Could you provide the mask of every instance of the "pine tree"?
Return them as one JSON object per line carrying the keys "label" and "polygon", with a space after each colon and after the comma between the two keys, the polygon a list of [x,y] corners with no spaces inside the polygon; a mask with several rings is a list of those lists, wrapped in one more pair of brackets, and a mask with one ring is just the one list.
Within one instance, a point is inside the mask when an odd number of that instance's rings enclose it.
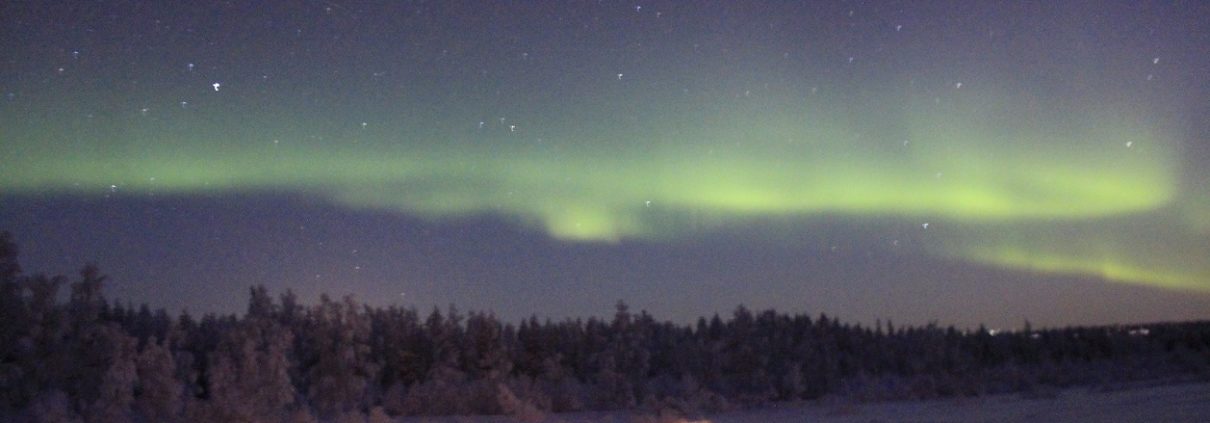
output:
{"label": "pine tree", "polygon": [[27,319],[26,306],[20,282],[20,267],[17,259],[18,249],[11,239],[9,232],[0,232],[0,408],[23,407],[30,398],[28,390],[22,386],[22,376],[24,372],[20,363],[23,353],[19,347],[19,342],[23,332],[30,324]]}
{"label": "pine tree", "polygon": [[108,307],[102,293],[102,285],[106,278],[100,272],[98,267],[93,264],[87,264],[80,272],[81,279],[71,285],[71,289],[69,305],[69,312],[73,326],[79,328],[89,325],[97,321],[101,314]]}
{"label": "pine tree", "polygon": [[0,284],[15,284],[21,273],[21,268],[18,260],[19,250],[10,233],[6,231],[0,231]]}

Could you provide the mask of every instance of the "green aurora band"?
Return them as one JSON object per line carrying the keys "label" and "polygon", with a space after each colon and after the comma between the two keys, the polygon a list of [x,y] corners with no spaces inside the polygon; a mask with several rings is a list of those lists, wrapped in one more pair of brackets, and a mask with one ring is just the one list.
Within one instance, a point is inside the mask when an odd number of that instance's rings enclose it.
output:
{"label": "green aurora band", "polygon": [[617,142],[608,133],[562,145],[413,139],[372,143],[277,145],[262,142],[219,142],[201,137],[169,140],[139,133],[126,140],[92,140],[84,151],[48,146],[47,134],[22,133],[0,169],[0,193],[25,193],[39,191],[90,194],[107,191],[174,193],[269,191],[302,192],[355,208],[390,209],[431,219],[490,214],[507,217],[566,241],[613,242],[629,239],[674,239],[686,231],[686,221],[712,226],[765,217],[804,219],[825,215],[899,219],[920,227],[922,243],[934,254],[1016,269],[1099,277],[1107,280],[1210,292],[1210,266],[1197,258],[1210,257],[1202,199],[1184,200],[1182,193],[1175,136],[1121,117],[1131,114],[1102,111],[1071,118],[1013,118],[1014,103],[984,101],[947,107],[921,102],[901,119],[907,136],[876,141],[854,138],[868,122],[857,122],[803,106],[773,115],[756,111],[720,121],[693,114],[682,116],[684,122],[720,122],[663,132],[657,140]]}

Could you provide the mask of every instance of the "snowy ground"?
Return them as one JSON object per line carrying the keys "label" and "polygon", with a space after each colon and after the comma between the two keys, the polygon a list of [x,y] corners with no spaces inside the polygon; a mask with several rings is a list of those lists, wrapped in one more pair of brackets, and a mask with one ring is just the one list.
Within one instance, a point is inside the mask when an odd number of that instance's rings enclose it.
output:
{"label": "snowy ground", "polygon": [[[1008,395],[927,401],[824,405],[811,403],[708,416],[703,422],[717,423],[862,422],[1148,422],[1210,422],[1210,383],[1199,383],[1136,388],[1108,391],[1085,388],[1077,388],[1059,392],[1044,398],[1025,398],[1020,395]],[[541,422],[556,423],[672,423],[689,421],[644,419],[628,413],[574,413],[549,415]],[[517,421],[506,417],[450,417],[446,418],[399,418],[398,423],[503,423]]]}

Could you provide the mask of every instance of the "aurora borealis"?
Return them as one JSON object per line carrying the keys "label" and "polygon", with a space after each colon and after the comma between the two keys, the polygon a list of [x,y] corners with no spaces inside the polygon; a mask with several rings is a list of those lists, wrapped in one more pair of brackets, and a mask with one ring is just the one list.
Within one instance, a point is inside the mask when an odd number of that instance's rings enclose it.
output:
{"label": "aurora borealis", "polygon": [[[618,299],[690,319],[742,303],[836,313],[859,319],[890,318],[1015,325],[1026,319],[1055,323],[1210,317],[1210,174],[1207,6],[1198,3],[1080,2],[1009,4],[846,2],[797,5],[661,2],[299,2],[271,5],[17,2],[3,6],[5,65],[0,77],[0,229],[14,231],[37,271],[94,261],[132,286],[121,295],[198,310],[239,310],[246,284],[368,297],[424,306],[453,302],[513,315],[596,313]],[[197,295],[193,271],[227,273],[221,294]],[[963,290],[934,291],[936,286],[994,286],[999,298],[974,300]],[[1069,310],[1029,310],[1044,297],[1074,285],[1086,292],[1051,297]],[[710,298],[660,305],[700,289]],[[990,300],[996,307],[961,306]]]}

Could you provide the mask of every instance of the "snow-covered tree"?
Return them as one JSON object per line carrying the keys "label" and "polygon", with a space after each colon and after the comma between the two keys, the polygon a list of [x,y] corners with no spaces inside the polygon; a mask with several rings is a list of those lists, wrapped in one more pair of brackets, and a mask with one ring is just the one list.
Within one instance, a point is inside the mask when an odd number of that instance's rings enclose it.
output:
{"label": "snow-covered tree", "polygon": [[279,419],[295,401],[295,391],[289,376],[289,356],[292,345],[292,334],[272,321],[265,319],[249,319],[229,329],[223,336],[216,349],[208,356],[207,391],[211,396],[201,411],[195,411],[190,418],[232,422],[253,422]]}
{"label": "snow-covered tree", "polygon": [[513,365],[511,358],[505,348],[503,336],[503,327],[495,317],[489,314],[471,313],[466,324],[466,344],[461,350],[464,355],[463,361],[468,368],[470,377],[494,382],[502,380],[511,373]]}
{"label": "snow-covered tree", "polygon": [[160,422],[172,422],[180,417],[182,410],[183,385],[176,376],[177,367],[173,355],[166,342],[162,344],[152,337],[139,354],[136,362],[138,381],[134,406],[135,411],[149,421]]}
{"label": "snow-covered tree", "polygon": [[612,409],[619,408],[626,409],[635,407],[637,403],[632,384],[625,374],[619,370],[616,351],[607,350],[599,353],[596,358],[597,371],[595,377],[594,390],[596,397],[597,407],[603,409]]}
{"label": "snow-covered tree", "polygon": [[359,305],[350,297],[345,297],[343,302],[335,302],[324,296],[313,312],[308,323],[306,356],[314,363],[305,369],[307,385],[307,396],[312,404],[322,416],[348,410],[366,409],[371,404],[380,365],[371,360],[370,336],[371,326],[368,316],[359,310]]}
{"label": "snow-covered tree", "polygon": [[137,358],[137,340],[127,334],[114,324],[95,324],[87,332],[83,341],[83,365],[77,393],[86,422],[118,423],[130,421],[136,383],[138,378],[136,362]]}

